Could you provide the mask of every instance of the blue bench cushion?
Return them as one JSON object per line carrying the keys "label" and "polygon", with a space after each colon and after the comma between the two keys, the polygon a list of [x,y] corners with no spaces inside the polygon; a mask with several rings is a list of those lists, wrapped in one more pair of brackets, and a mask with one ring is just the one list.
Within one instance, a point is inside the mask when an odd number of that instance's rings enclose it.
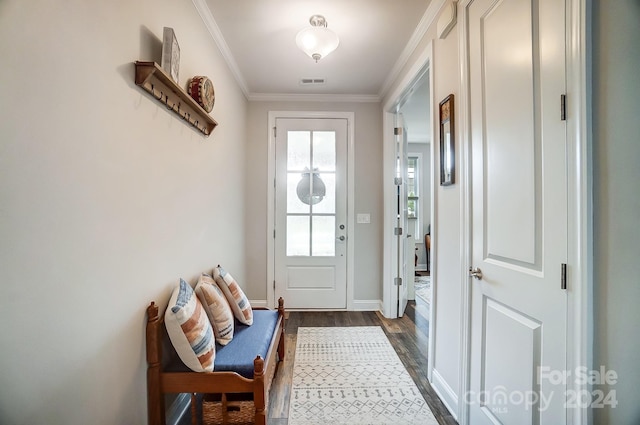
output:
{"label": "blue bench cushion", "polygon": [[240,375],[249,379],[253,379],[254,365],[254,360],[258,354],[265,359],[275,330],[278,318],[278,312],[274,310],[253,310],[253,324],[249,327],[236,321],[234,335],[232,341],[228,345],[222,346],[216,343],[216,355],[214,363],[214,371],[231,371],[239,373]]}

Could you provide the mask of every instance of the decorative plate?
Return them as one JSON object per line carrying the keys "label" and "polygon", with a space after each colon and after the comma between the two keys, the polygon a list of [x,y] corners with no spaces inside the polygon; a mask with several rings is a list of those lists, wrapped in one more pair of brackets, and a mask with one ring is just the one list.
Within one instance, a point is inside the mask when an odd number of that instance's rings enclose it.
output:
{"label": "decorative plate", "polygon": [[188,91],[191,97],[207,112],[211,112],[215,102],[215,96],[213,84],[209,78],[205,76],[194,76],[190,81]]}

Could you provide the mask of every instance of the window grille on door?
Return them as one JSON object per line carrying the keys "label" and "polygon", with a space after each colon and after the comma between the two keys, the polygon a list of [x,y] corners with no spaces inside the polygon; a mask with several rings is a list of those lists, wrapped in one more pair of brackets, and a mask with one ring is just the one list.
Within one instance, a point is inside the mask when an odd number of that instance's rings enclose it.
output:
{"label": "window grille on door", "polygon": [[286,256],[335,256],[336,234],[336,131],[288,131],[287,146],[286,252]]}

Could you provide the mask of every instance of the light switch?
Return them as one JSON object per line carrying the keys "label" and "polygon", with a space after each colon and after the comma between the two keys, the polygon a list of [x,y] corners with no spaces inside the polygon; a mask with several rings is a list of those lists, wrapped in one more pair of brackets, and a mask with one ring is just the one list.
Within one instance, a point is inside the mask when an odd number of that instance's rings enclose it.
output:
{"label": "light switch", "polygon": [[357,223],[362,224],[369,224],[370,222],[370,214],[366,213],[361,214],[360,212],[358,215],[357,213]]}

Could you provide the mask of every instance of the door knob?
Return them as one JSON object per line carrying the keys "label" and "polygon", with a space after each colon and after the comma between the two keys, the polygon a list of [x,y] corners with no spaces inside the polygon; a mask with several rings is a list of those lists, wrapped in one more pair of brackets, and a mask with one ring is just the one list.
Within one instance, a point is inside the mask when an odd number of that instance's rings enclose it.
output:
{"label": "door knob", "polygon": [[344,235],[343,235],[341,236],[340,236],[336,238],[337,240],[344,241],[346,239]]}
{"label": "door knob", "polygon": [[475,268],[474,270],[471,266],[469,269],[469,276],[471,276],[478,280],[482,280],[483,276],[482,272],[480,268]]}

